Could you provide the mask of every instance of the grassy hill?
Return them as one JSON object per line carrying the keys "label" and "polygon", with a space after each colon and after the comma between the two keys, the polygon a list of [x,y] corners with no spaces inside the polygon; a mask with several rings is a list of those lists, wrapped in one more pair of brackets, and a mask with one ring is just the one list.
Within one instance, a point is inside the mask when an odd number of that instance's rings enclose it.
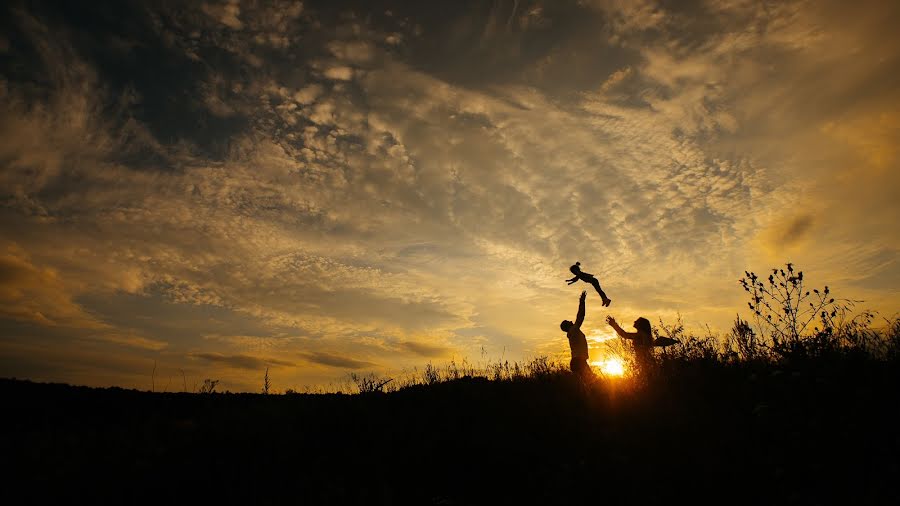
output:
{"label": "grassy hill", "polygon": [[750,504],[898,503],[900,467],[900,400],[896,353],[858,353],[846,348],[835,352],[740,360],[706,352],[695,344],[661,357],[655,370],[639,378],[601,378],[589,385],[558,369],[499,381],[469,377],[402,388],[389,393],[290,395],[154,393],[1,380],[0,391],[4,404],[2,453],[8,469],[2,495],[24,497],[9,504],[87,499],[101,502],[178,504],[190,501],[262,504],[617,504],[680,501]]}

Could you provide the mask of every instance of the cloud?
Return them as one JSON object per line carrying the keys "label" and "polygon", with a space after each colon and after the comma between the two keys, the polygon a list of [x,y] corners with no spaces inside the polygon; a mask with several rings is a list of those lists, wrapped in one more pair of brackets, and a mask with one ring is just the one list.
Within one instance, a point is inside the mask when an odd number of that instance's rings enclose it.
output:
{"label": "cloud", "polygon": [[[628,237],[651,243],[692,244],[676,238],[701,222],[711,227],[693,243],[721,237],[721,228],[712,226],[711,216],[735,217],[735,201],[746,188],[739,183],[742,173],[726,163],[708,164],[691,139],[672,139],[671,126],[683,118],[610,106],[587,93],[581,111],[589,114],[580,117],[530,89],[496,89],[490,94],[450,86],[402,64],[389,64],[371,74],[364,83],[370,107],[364,116],[355,107],[352,99],[336,89],[307,112],[291,112],[298,122],[305,118],[322,126],[322,130],[304,131],[302,151],[266,131],[233,143],[235,156],[224,167],[192,167],[182,177],[160,179],[137,200],[140,212],[122,216],[113,226],[141,227],[161,218],[163,226],[198,231],[208,244],[230,245],[230,255],[206,255],[200,261],[182,238],[172,237],[147,256],[169,259],[155,277],[168,286],[175,300],[231,305],[301,326],[296,304],[280,309],[282,297],[262,300],[248,291],[252,278],[266,277],[269,267],[262,262],[245,259],[242,277],[226,275],[230,279],[202,279],[202,265],[229,262],[228,257],[254,259],[256,248],[321,250],[314,237],[339,237],[346,245],[332,246],[326,257],[335,257],[335,246],[348,252],[372,250],[376,233],[400,245],[430,239],[435,250],[483,276],[487,273],[459,253],[467,250],[515,262],[516,268],[532,269],[536,263],[549,264],[577,244],[590,244],[598,253],[621,258],[620,272],[643,260],[641,252],[627,251]],[[385,276],[394,253],[389,247],[373,272],[380,281],[370,296],[375,302],[410,298],[399,284],[424,286],[439,280],[425,271],[408,272],[408,276]],[[623,191],[661,191],[642,183],[642,178],[673,181],[665,190],[662,206],[651,214],[634,215],[616,203]],[[301,224],[309,231],[307,239],[289,241],[278,230]],[[220,209],[214,219],[201,224],[190,218],[205,209]],[[274,83],[265,87],[276,97],[291,96],[290,87]],[[441,296],[465,299],[464,285]],[[383,312],[406,322],[411,311]],[[253,240],[246,248],[229,239],[239,237]],[[307,100],[310,85],[293,92]],[[212,298],[195,298],[184,293],[213,293]],[[303,283],[287,288],[312,293]],[[362,139],[366,154],[349,139]],[[278,277],[292,279],[290,271],[278,272]],[[706,203],[731,207],[706,209]],[[664,153],[675,152],[677,165]],[[190,196],[175,189],[191,188]],[[303,178],[290,184],[293,173]]]}
{"label": "cloud", "polygon": [[291,367],[295,365],[291,362],[275,359],[258,357],[244,354],[236,354],[230,355],[214,352],[203,352],[199,353],[193,353],[189,356],[215,363],[223,364],[229,367],[251,370],[258,370],[273,366]]}
{"label": "cloud", "polygon": [[447,356],[451,350],[447,347],[420,342],[407,341],[399,343],[400,348],[420,356],[432,358]]}
{"label": "cloud", "polygon": [[765,246],[775,255],[781,255],[791,251],[796,251],[796,247],[803,244],[809,240],[810,234],[814,227],[815,223],[813,216],[806,214],[801,214],[791,217],[785,217],[781,220],[777,220],[767,229],[763,232],[763,239]]}
{"label": "cloud", "polygon": [[328,44],[329,51],[338,59],[353,64],[367,63],[374,57],[374,50],[373,46],[370,42],[357,40],[358,41],[334,41]]}
{"label": "cloud", "polygon": [[243,28],[243,24],[239,18],[241,11],[238,0],[227,0],[226,2],[216,3],[202,3],[201,8],[206,14],[232,29],[239,30]]}
{"label": "cloud", "polygon": [[316,84],[312,84],[302,88],[293,94],[293,98],[299,103],[303,105],[308,105],[313,103],[323,92],[323,86]]}
{"label": "cloud", "polygon": [[361,369],[376,366],[373,363],[359,360],[327,352],[306,352],[299,355],[311,363],[333,367],[347,369]]}
{"label": "cloud", "polygon": [[645,31],[665,25],[668,17],[666,12],[659,3],[653,0],[626,1],[606,0],[594,0],[586,4],[602,11],[609,16],[610,31],[613,35],[613,42],[620,42],[619,35]]}
{"label": "cloud", "polygon": [[11,245],[0,257],[0,317],[50,326],[62,326],[89,329],[102,329],[106,326],[98,321],[72,300],[71,291],[57,271],[51,268],[42,268],[34,265],[23,250]]}
{"label": "cloud", "polygon": [[874,114],[860,115],[849,121],[838,122],[832,121],[825,123],[822,127],[822,131],[832,138],[845,143],[857,152],[870,167],[878,171],[882,171],[897,163],[897,145],[893,141],[900,137],[900,110],[888,110],[878,112]]}
{"label": "cloud", "polygon": [[101,342],[117,344],[150,351],[160,351],[166,349],[169,345],[169,343],[136,335],[128,334],[124,334],[116,332],[109,332],[101,334],[95,334],[87,336],[86,339],[96,340]]}
{"label": "cloud", "polygon": [[351,67],[345,66],[332,66],[324,69],[323,75],[329,79],[341,81],[347,81],[352,80],[354,75],[354,71]]}

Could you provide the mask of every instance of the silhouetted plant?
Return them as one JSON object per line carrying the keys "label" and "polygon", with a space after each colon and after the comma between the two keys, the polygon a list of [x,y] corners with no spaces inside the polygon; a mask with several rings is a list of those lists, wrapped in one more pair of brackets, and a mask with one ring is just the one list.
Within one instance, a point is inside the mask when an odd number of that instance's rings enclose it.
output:
{"label": "silhouetted plant", "polygon": [[734,353],[739,359],[748,361],[757,359],[766,352],[758,346],[757,336],[748,321],[744,320],[738,315],[732,328],[729,334],[726,338],[726,353]]}
{"label": "silhouetted plant", "polygon": [[550,375],[552,373],[554,368],[547,357],[538,357],[526,364],[526,374],[533,377]]}
{"label": "silhouetted plant", "polygon": [[568,365],[551,359],[545,356],[541,356],[522,363],[505,361],[487,364],[483,367],[477,367],[464,359],[460,362],[453,360],[442,366],[436,366],[429,362],[421,371],[417,368],[408,373],[402,373],[383,390],[387,392],[397,391],[409,387],[424,385],[431,385],[474,378],[481,378],[496,381],[514,381],[531,378],[537,378],[569,372]]}
{"label": "silhouetted plant", "polygon": [[373,373],[361,375],[354,373],[350,373],[350,377],[360,393],[368,393],[383,392],[384,387],[393,380],[392,378],[384,379],[380,379]]}
{"label": "silhouetted plant", "polygon": [[684,338],[684,327],[682,318],[680,313],[676,315],[676,319],[674,323],[670,325],[665,324],[661,318],[659,320],[659,326],[651,328],[654,340],[664,337],[681,342]]}
{"label": "silhouetted plant", "polygon": [[458,380],[462,376],[454,358],[454,360],[449,361],[451,362],[447,366],[447,380]]}
{"label": "silhouetted plant", "polygon": [[[859,352],[870,352],[878,354],[884,352],[885,339],[880,339],[881,335],[875,330],[871,328],[872,323],[875,317],[874,313],[870,311],[864,311],[852,317],[848,317],[843,313],[839,314],[840,319],[836,321],[835,330],[835,334],[839,338],[841,346]],[[886,338],[889,334],[889,326],[884,336]]]}
{"label": "silhouetted plant", "polygon": [[213,380],[208,378],[204,380],[203,385],[200,386],[199,393],[204,394],[211,394],[215,393],[215,389],[220,382],[220,380]]}
{"label": "silhouetted plant", "polygon": [[721,352],[718,340],[712,334],[702,337],[686,334],[681,314],[678,314],[674,323],[670,325],[665,324],[660,318],[660,326],[652,329],[654,338],[666,337],[678,341],[674,345],[664,348],[662,352],[657,354],[657,360],[670,362],[675,361],[696,361],[700,360],[711,361],[719,361]]}
{"label": "silhouetted plant", "polygon": [[884,344],[884,355],[888,360],[897,361],[900,357],[900,318],[896,318],[889,322],[888,320],[883,342]]}
{"label": "silhouetted plant", "polygon": [[772,273],[764,280],[752,271],[745,271],[745,277],[739,280],[744,290],[750,294],[751,299],[748,305],[754,315],[759,337],[771,336],[771,345],[761,340],[756,343],[760,346],[769,347],[781,356],[795,353],[803,349],[802,337],[810,337],[807,333],[810,325],[814,326],[812,334],[822,343],[834,334],[837,317],[846,315],[852,305],[851,301],[845,299],[838,301],[831,296],[827,285],[821,292],[817,289],[807,290],[804,284],[804,276],[802,271],[795,271],[792,263],[786,263],[786,269],[772,269]]}
{"label": "silhouetted plant", "polygon": [[695,336],[692,336],[673,347],[680,352],[681,357],[690,360],[717,361],[720,357],[719,343],[714,336],[705,336],[701,337]]}
{"label": "silhouetted plant", "polygon": [[434,384],[440,381],[440,376],[436,368],[430,363],[424,367],[422,376],[425,384],[429,385]]}
{"label": "silhouetted plant", "polygon": [[270,386],[269,369],[267,366],[264,377],[264,382],[262,392],[264,395],[268,395],[270,391]]}
{"label": "silhouetted plant", "polygon": [[499,361],[494,364],[488,364],[487,369],[489,373],[489,378],[494,381],[500,381],[509,378],[509,365],[508,361],[501,362]]}

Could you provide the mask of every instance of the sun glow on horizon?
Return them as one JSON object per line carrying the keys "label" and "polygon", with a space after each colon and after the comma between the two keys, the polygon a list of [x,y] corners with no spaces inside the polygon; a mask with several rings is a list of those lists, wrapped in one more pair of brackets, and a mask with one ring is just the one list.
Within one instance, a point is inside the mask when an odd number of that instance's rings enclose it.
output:
{"label": "sun glow on horizon", "polygon": [[616,357],[610,357],[605,360],[593,362],[593,365],[598,367],[602,373],[608,376],[624,376],[625,370],[625,366],[624,361]]}

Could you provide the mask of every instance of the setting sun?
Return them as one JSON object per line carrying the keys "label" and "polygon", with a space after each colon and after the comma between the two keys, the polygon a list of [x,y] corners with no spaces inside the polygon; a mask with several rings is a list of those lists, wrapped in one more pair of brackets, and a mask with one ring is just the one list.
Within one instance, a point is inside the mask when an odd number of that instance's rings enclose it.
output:
{"label": "setting sun", "polygon": [[602,373],[608,376],[623,376],[625,371],[625,366],[623,360],[613,357],[602,361],[593,362],[595,366],[599,367]]}

